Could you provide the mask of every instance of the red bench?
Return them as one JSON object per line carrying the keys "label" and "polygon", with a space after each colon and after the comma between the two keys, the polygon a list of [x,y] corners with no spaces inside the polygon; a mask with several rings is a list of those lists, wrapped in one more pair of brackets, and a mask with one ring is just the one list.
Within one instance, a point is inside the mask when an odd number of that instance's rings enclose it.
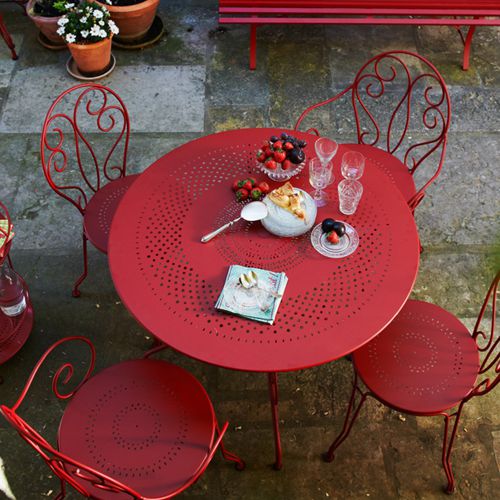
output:
{"label": "red bench", "polygon": [[[471,41],[477,25],[500,26],[500,0],[326,0],[219,0],[219,23],[224,24],[250,24],[250,69],[256,69],[256,29],[258,25],[273,24],[356,24],[427,25],[449,25],[457,28],[464,44],[463,69],[468,69]],[[462,26],[469,26],[466,35],[461,30]]]}

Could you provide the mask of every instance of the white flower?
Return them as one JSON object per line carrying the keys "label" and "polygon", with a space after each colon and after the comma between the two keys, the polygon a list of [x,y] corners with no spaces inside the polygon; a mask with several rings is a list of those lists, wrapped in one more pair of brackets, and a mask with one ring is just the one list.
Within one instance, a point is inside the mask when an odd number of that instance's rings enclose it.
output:
{"label": "white flower", "polygon": [[100,32],[100,27],[97,25],[93,25],[90,31],[91,36],[98,37]]}
{"label": "white flower", "polygon": [[103,12],[97,9],[96,8],[93,12],[93,16],[97,19],[99,19],[103,17]]}
{"label": "white flower", "polygon": [[111,0],[105,0],[108,5],[112,5],[112,4]]}
{"label": "white flower", "polygon": [[103,20],[102,20],[98,22],[99,26],[103,27],[105,24]]}
{"label": "white flower", "polygon": [[65,27],[63,26],[62,26],[57,29],[56,33],[61,36],[64,35],[65,31]]}
{"label": "white flower", "polygon": [[76,36],[73,34],[70,33],[66,35],[66,41],[69,43],[74,43],[76,40]]}
{"label": "white flower", "polygon": [[76,5],[73,3],[66,3],[65,6],[66,9],[70,9],[74,7]]}
{"label": "white flower", "polygon": [[99,35],[102,38],[107,38],[107,34],[105,30],[100,30]]}
{"label": "white flower", "polygon": [[69,19],[66,17],[64,16],[59,19],[57,23],[59,26],[63,26],[69,22]]}
{"label": "white flower", "polygon": [[89,31],[87,30],[83,30],[81,31],[81,35],[83,38],[87,38],[89,34]]}
{"label": "white flower", "polygon": [[111,31],[114,35],[117,35],[119,33],[119,29],[118,28],[114,22],[115,21],[109,20],[108,23],[108,25]]}
{"label": "white flower", "polygon": [[84,16],[80,18],[80,22],[82,23],[86,23],[88,19],[88,17],[86,16]]}

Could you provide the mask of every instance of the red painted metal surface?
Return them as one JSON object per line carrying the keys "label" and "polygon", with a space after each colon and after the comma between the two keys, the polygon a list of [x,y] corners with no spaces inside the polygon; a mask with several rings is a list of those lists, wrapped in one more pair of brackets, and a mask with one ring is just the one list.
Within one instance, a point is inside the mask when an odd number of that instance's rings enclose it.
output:
{"label": "red painted metal surface", "polygon": [[[74,205],[83,216],[83,249],[84,271],[74,285],[73,296],[80,296],[79,286],[87,275],[87,240],[91,241],[98,249],[106,253],[109,228],[113,213],[120,198],[135,177],[125,180],[130,127],[128,112],[122,100],[113,90],[95,83],[85,83],[73,87],[63,92],[53,103],[46,116],[41,137],[41,160],[45,176],[51,188],[59,195]],[[106,139],[100,142],[97,149],[92,146],[89,135],[96,132]],[[114,184],[102,193],[100,191],[109,183]]]}
{"label": "red painted metal surface", "polygon": [[11,56],[13,60],[17,60],[18,56],[15,50],[15,45],[11,37],[3,20],[2,14],[0,12],[0,34],[4,40],[7,46],[10,50],[11,52]]}
{"label": "red painted metal surface", "polygon": [[[447,0],[439,2],[427,0],[413,0],[409,2],[400,0],[377,0],[369,1],[357,0],[345,1],[329,0],[324,1],[284,0],[266,0],[262,1],[240,0],[219,0],[219,23],[224,24],[251,24],[250,53],[250,69],[256,69],[256,26],[268,24],[318,24],[333,25],[338,24],[381,25],[446,25],[456,27],[464,42],[463,70],[467,70],[469,65],[470,49],[475,26],[500,26],[500,6],[497,0],[481,0],[475,3],[468,0]],[[467,38],[464,38],[460,29],[463,25],[469,27]]]}
{"label": "red painted metal surface", "polygon": [[[443,79],[434,65],[420,55],[405,51],[393,51],[380,54],[372,58],[363,65],[356,75],[352,84],[337,95],[309,107],[300,116],[295,126],[297,130],[303,122],[313,110],[335,102],[344,96],[350,95],[353,112],[355,119],[359,144],[378,146],[392,155],[398,155],[412,176],[421,165],[427,178],[408,202],[413,211],[424,197],[426,190],[441,172],[445,157],[448,131],[451,117],[451,105],[448,90]],[[394,171],[396,183],[404,193],[408,193],[408,183],[399,173],[398,160],[394,159],[386,168]]]}
{"label": "red painted metal surface", "polygon": [[[222,438],[228,427],[227,421],[219,432],[210,398],[201,385],[189,372],[165,362],[146,359],[123,362],[106,369],[91,378],[95,359],[95,350],[89,340],[83,337],[69,337],[56,342],[43,356],[32,372],[18,400],[12,407],[0,406],[3,415],[26,441],[40,454],[50,468],[61,479],[61,492],[56,498],[64,498],[67,483],[85,496],[93,498],[129,498],[134,499],[171,498],[188,488],[204,472],[220,445],[225,458],[234,462],[242,469],[245,465],[238,457],[226,452],[222,445]],[[59,386],[70,383],[74,373],[74,365],[67,361],[57,370],[52,383],[54,393],[61,399],[71,399],[60,423],[57,450],[21,417],[18,411],[40,366],[52,351],[66,342],[84,342],[90,350],[90,360],[86,373],[73,390],[64,392]]]}
{"label": "red painted metal surface", "polygon": [[[32,330],[34,319],[33,308],[30,298],[28,286],[21,276],[19,276],[23,285],[26,307],[24,311],[18,316],[10,317],[6,315],[0,310],[0,365],[11,358],[20,350],[27,340]],[[10,267],[14,269],[10,255],[10,251],[12,243],[12,239],[8,240],[11,233],[11,219],[7,207],[0,201],[0,219],[7,219],[7,229],[0,228],[0,232],[4,238],[1,246],[0,244],[0,266],[7,260]]]}
{"label": "red painted metal surface", "polygon": [[[486,296],[472,335],[460,321],[450,313],[435,305],[418,301],[408,301],[394,321],[375,339],[354,353],[353,360],[355,369],[352,394],[349,402],[343,427],[325,455],[325,461],[332,461],[336,450],[349,434],[363,404],[368,396],[372,396],[393,409],[420,416],[442,416],[445,420],[442,453],[442,463],[448,482],[445,491],[453,493],[455,482],[451,462],[451,454],[461,414],[466,402],[473,397],[491,392],[500,380],[500,338],[495,330],[497,290],[500,277],[500,271],[493,281]],[[492,305],[490,332],[484,333],[481,328],[488,305]],[[361,386],[360,377],[367,389]]]}
{"label": "red painted metal surface", "polygon": [[[363,179],[365,194],[355,215],[347,217],[338,213],[337,182],[328,187],[334,201],[319,211],[318,221],[328,215],[348,221],[360,234],[360,246],[354,254],[344,259],[330,260],[318,255],[310,244],[309,234],[296,238],[277,238],[266,232],[259,223],[251,225],[239,223],[234,228],[205,245],[200,243],[201,236],[236,216],[241,208],[230,189],[233,179],[253,174],[259,177],[254,155],[263,140],[276,133],[275,129],[248,129],[221,133],[193,141],[169,153],[155,163],[132,185],[119,206],[112,225],[109,247],[110,268],[116,288],[126,306],[147,329],[168,345],[192,357],[223,367],[242,370],[268,372],[294,370],[314,366],[339,358],[366,343],[388,324],[406,301],[415,279],[419,260],[418,237],[414,221],[405,201],[397,189],[378,167],[368,160]],[[287,273],[289,282],[274,327],[215,311],[214,305],[223,285],[230,264],[249,265]],[[340,179],[340,159],[349,146],[341,146],[334,162],[335,179]],[[307,173],[303,172],[291,181],[295,185],[310,190]],[[303,139],[312,140],[312,135],[297,133]],[[306,151],[310,154],[314,147],[311,143]]]}

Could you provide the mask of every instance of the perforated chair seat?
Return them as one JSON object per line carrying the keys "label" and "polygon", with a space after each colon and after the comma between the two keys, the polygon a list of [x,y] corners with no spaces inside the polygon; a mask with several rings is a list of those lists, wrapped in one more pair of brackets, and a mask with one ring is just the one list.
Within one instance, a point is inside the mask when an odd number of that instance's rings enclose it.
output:
{"label": "perforated chair seat", "polygon": [[110,182],[100,189],[90,200],[86,207],[83,221],[85,234],[92,244],[102,252],[107,253],[109,234],[112,220],[119,203],[131,184],[137,179],[138,175],[129,175]]}
{"label": "perforated chair seat", "polygon": [[402,411],[414,414],[435,414],[450,408],[461,402],[473,387],[479,370],[479,354],[476,343],[467,329],[455,316],[438,306],[425,302],[409,300],[394,321],[372,341],[355,352],[353,357],[356,370],[365,384],[375,396],[388,405]]}
{"label": "perforated chair seat", "polygon": [[[148,359],[127,361],[103,370],[83,385],[69,403],[60,424],[58,442],[60,451],[78,461],[120,481],[146,497],[165,497],[196,476],[215,438],[216,422],[213,407],[205,390],[193,376],[181,368],[162,361]],[[88,481],[81,480],[81,484],[91,493],[93,498],[108,499],[120,499],[121,495],[90,487]]]}

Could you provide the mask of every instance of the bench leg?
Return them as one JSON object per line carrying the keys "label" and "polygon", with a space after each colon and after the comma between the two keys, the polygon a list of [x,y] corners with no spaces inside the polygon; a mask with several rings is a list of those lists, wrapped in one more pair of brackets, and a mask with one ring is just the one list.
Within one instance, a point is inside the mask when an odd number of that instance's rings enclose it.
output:
{"label": "bench leg", "polygon": [[251,24],[250,27],[250,70],[255,70],[256,68],[256,39],[257,25],[255,24]]}
{"label": "bench leg", "polygon": [[19,58],[18,57],[15,50],[15,46],[13,41],[3,21],[3,19],[1,15],[0,16],[0,33],[2,37],[11,51],[11,55],[13,60],[17,60]]}
{"label": "bench leg", "polygon": [[470,52],[472,41],[473,36],[476,28],[476,26],[472,25],[474,26],[469,26],[469,28],[466,37],[464,41],[463,66],[463,71],[468,70],[469,66]]}

